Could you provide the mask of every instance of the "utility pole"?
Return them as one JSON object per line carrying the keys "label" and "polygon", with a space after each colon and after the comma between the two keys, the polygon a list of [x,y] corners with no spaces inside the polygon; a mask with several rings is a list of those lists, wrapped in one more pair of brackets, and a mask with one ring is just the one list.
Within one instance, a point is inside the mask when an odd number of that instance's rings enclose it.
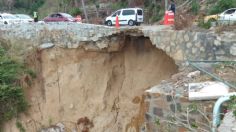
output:
{"label": "utility pole", "polygon": [[83,8],[83,10],[85,17],[87,23],[89,23],[87,14],[84,2],[84,0],[81,0]]}

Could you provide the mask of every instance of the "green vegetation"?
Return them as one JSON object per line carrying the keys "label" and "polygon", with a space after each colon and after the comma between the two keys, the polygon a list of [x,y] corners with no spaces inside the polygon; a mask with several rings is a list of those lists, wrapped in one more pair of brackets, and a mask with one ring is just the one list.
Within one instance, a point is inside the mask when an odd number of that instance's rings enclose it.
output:
{"label": "green vegetation", "polygon": [[198,0],[193,0],[192,3],[191,7],[191,11],[196,15],[199,13],[200,5]]}
{"label": "green vegetation", "polygon": [[16,124],[16,126],[20,132],[26,132],[26,131],[22,124],[20,123],[22,122],[17,121]]}
{"label": "green vegetation", "polygon": [[197,112],[199,108],[198,107],[196,103],[194,102],[190,104],[189,104],[188,108],[193,112]]}
{"label": "green vegetation", "polygon": [[51,126],[53,122],[52,118],[51,117],[48,119],[48,123],[50,127]]}
{"label": "green vegetation", "polygon": [[232,96],[230,97],[229,106],[230,110],[234,111],[233,112],[233,114],[235,117],[236,119],[236,96]]}
{"label": "green vegetation", "polygon": [[[21,83],[20,79],[22,75],[30,75],[35,76],[32,71],[27,69],[20,63],[16,61],[11,59],[7,54],[7,50],[0,46],[0,107],[0,131],[2,123],[11,119],[18,116],[19,113],[25,111],[28,105],[25,99],[22,87],[21,88]],[[20,126],[19,124],[18,122],[18,126]]]}
{"label": "green vegetation", "polygon": [[147,21],[152,22],[160,21],[164,16],[165,12],[165,11],[164,7],[160,5],[162,4],[160,3],[155,2],[157,1],[147,0],[145,2],[144,0],[144,5],[146,10],[148,10],[148,15],[147,19],[150,19]]}
{"label": "green vegetation", "polygon": [[69,12],[72,16],[75,16],[82,13],[80,9],[81,8],[71,8]]}
{"label": "green vegetation", "polygon": [[[226,77],[228,79],[226,80],[225,78],[225,82],[226,81],[231,84],[231,85],[236,86],[236,80],[235,78],[231,78],[230,74],[231,76],[231,74],[234,75],[234,72],[231,71],[234,71],[236,68],[236,62],[234,61],[224,61],[226,62],[217,63],[213,64],[213,66],[215,70],[215,72],[219,74],[220,73],[224,73]],[[226,107],[227,109],[232,110],[235,117],[236,119],[236,96],[231,96],[229,101],[227,103]],[[230,78],[230,79],[226,76],[228,73]],[[223,76],[222,79],[224,79]]]}
{"label": "green vegetation", "polygon": [[43,5],[45,1],[43,0],[39,0],[35,1],[33,4],[32,2],[31,8],[28,9],[30,9],[29,12],[31,15],[34,11],[38,11],[39,8]]}
{"label": "green vegetation", "polygon": [[10,11],[14,13],[26,13],[32,15],[32,14],[34,11],[38,11],[39,8],[44,4],[45,0],[14,0],[8,1],[4,0],[0,0],[0,6],[1,11]]}
{"label": "green vegetation", "polygon": [[195,122],[193,122],[190,124],[192,128],[197,129],[198,127],[197,123]]}
{"label": "green vegetation", "polygon": [[164,9],[162,9],[160,5],[155,6],[154,4],[153,4],[149,6],[148,9],[149,10],[153,12],[151,12],[152,14],[150,18],[150,21],[153,22],[161,20],[164,16],[165,12]]}
{"label": "green vegetation", "polygon": [[125,8],[129,6],[128,5],[127,1],[122,2],[121,0],[121,2],[116,2],[114,4],[113,2],[111,6],[112,10],[117,10],[121,8]]}
{"label": "green vegetation", "polygon": [[215,69],[216,68],[218,70],[224,70],[226,66],[227,67],[236,67],[236,62],[234,61],[225,61],[227,62],[217,63],[213,65]]}
{"label": "green vegetation", "polygon": [[236,0],[218,0],[218,1],[214,6],[210,8],[209,13],[209,14],[213,15],[211,14],[217,14],[222,12],[226,10],[227,9],[231,8],[235,8],[236,6]]}
{"label": "green vegetation", "polygon": [[160,120],[161,119],[156,119],[155,122],[156,125],[159,126],[161,125]]}
{"label": "green vegetation", "polygon": [[213,21],[208,20],[210,21],[204,22],[204,20],[200,20],[198,23],[198,27],[204,28],[205,29],[209,29],[211,26],[211,22]]}

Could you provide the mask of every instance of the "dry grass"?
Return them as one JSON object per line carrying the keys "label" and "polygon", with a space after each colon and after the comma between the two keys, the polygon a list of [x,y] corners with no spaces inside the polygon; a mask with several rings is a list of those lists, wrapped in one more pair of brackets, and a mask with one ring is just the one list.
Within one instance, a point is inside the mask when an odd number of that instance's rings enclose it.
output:
{"label": "dry grass", "polygon": [[218,33],[219,34],[225,31],[232,32],[232,31],[236,31],[236,24],[232,25],[220,25],[215,28],[215,33]]}
{"label": "dry grass", "polygon": [[191,27],[195,19],[195,18],[196,17],[191,14],[184,12],[179,12],[175,17],[175,29],[177,30],[181,30],[186,28]]}

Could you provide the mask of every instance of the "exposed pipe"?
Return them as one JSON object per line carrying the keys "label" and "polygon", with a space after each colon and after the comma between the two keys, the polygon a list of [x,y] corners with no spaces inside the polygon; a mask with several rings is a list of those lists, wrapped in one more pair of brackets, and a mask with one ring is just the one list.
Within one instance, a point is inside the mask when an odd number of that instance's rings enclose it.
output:
{"label": "exposed pipe", "polygon": [[219,98],[216,102],[213,109],[213,117],[212,132],[216,132],[216,129],[217,127],[220,123],[220,108],[223,103],[230,100],[230,96],[236,95],[236,92],[232,92],[234,93],[230,93]]}
{"label": "exposed pipe", "polygon": [[[232,92],[234,93],[230,93],[219,98],[216,102],[213,109],[213,115],[212,128],[212,132],[216,132],[217,127],[220,123],[220,108],[223,103],[230,100],[230,96],[231,96],[235,95],[236,97],[236,92]],[[231,84],[226,81],[225,81],[211,73],[208,72],[204,69],[194,64],[194,63],[199,62],[211,63],[214,62],[236,62],[236,61],[192,61],[188,60],[189,64],[201,71],[207,74],[217,80],[224,83],[225,84],[233,88],[236,88],[236,86]]]}

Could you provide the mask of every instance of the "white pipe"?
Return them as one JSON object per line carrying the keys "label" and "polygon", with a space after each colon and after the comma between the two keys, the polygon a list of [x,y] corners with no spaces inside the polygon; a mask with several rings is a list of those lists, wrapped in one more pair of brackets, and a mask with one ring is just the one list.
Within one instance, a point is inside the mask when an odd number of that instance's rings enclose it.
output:
{"label": "white pipe", "polygon": [[217,127],[220,123],[220,110],[221,104],[229,100],[230,100],[230,96],[236,95],[236,92],[232,93],[230,93],[219,98],[216,102],[213,109],[213,121],[212,132],[216,132],[216,129]]}

